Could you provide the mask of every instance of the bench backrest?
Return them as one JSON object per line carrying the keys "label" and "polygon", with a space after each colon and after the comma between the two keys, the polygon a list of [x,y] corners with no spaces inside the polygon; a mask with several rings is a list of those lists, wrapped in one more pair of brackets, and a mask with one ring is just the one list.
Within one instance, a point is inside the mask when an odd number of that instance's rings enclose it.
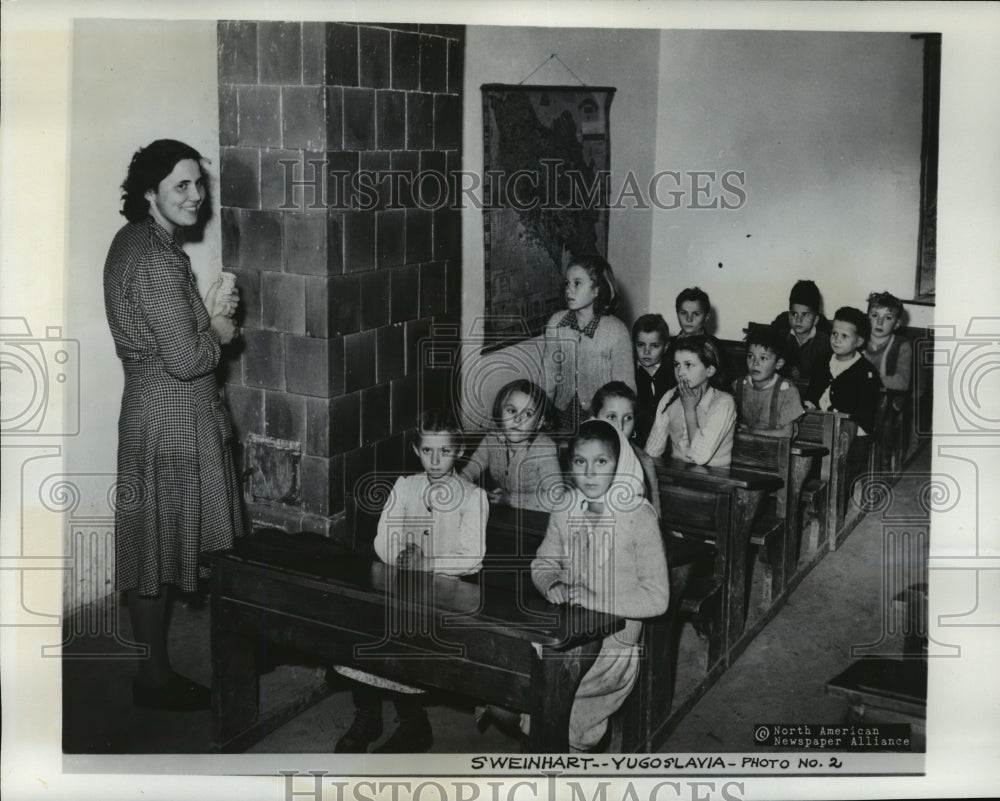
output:
{"label": "bench backrest", "polygon": [[836,412],[821,412],[810,409],[797,422],[793,440],[823,445],[827,450],[827,454],[819,459],[818,478],[828,485],[831,499],[827,512],[829,537],[835,538],[843,521],[847,506],[847,495],[850,491],[847,479],[847,454],[857,433],[857,426],[847,415]]}
{"label": "bench backrest", "polygon": [[774,437],[758,435],[741,431],[737,431],[734,436],[732,457],[734,466],[774,473],[781,475],[788,470],[791,437]]}
{"label": "bench backrest", "polygon": [[794,510],[788,508],[788,497],[787,488],[792,486],[794,479],[790,472],[791,460],[791,437],[770,437],[738,431],[734,434],[733,453],[733,466],[773,473],[782,479],[784,486],[774,493],[776,499],[775,510],[779,517],[794,519]]}

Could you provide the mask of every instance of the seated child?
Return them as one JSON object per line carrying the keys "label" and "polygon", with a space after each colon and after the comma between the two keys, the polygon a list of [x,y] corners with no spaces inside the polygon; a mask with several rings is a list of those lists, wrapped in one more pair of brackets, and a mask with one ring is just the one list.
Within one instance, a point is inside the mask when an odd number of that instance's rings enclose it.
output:
{"label": "seated child", "polygon": [[[460,576],[478,572],[484,558],[488,503],[486,492],[454,474],[454,464],[462,454],[461,431],[451,414],[429,409],[421,417],[414,435],[413,448],[420,460],[424,472],[397,479],[380,516],[374,546],[379,559],[402,570],[426,571],[451,576]],[[375,750],[380,753],[417,753],[426,751],[432,746],[433,736],[420,696],[422,691],[347,666],[337,666],[336,671],[360,682],[352,691],[355,711],[352,725],[335,746],[336,753],[363,753],[382,733],[382,699],[393,697],[400,725],[386,743]]]}
{"label": "seated child", "polygon": [[570,717],[569,736],[571,751],[594,750],[605,734],[609,717],[624,703],[638,676],[641,659],[637,644],[642,626],[640,620],[665,613],[669,600],[669,578],[661,535],[654,510],[643,498],[625,498],[611,488],[623,480],[620,471],[621,436],[606,421],[592,420],[584,422],[570,444],[570,476],[574,485],[572,502],[551,515],[547,532],[532,564],[532,582],[551,603],[568,603],[628,618],[624,629],[605,638],[596,661],[585,674],[577,690]]}
{"label": "seated child", "polygon": [[646,314],[639,317],[635,322],[632,329],[632,338],[636,354],[635,376],[637,401],[635,427],[636,431],[635,440],[640,447],[644,446],[650,429],[657,404],[667,390],[675,386],[676,380],[669,366],[663,366],[663,358],[669,342],[669,327],[660,314]]}
{"label": "seated child", "polygon": [[[883,385],[886,389],[906,392],[910,388],[913,352],[911,344],[906,338],[896,333],[902,322],[904,314],[902,302],[888,292],[876,292],[868,296],[868,317],[871,328],[871,334],[862,353],[878,371]],[[903,399],[897,397],[894,401],[897,408],[901,408]]]}
{"label": "seated child", "polygon": [[870,334],[869,318],[857,308],[842,307],[835,313],[830,341],[833,354],[828,361],[815,366],[805,397],[806,408],[838,411],[849,415],[859,426],[859,435],[872,434],[881,392],[881,380],[871,364],[860,354]]}
{"label": "seated child", "polygon": [[493,487],[489,494],[490,501],[523,509],[548,511],[552,505],[548,502],[551,490],[563,482],[556,444],[544,431],[551,429],[550,410],[546,394],[537,384],[526,379],[517,379],[501,387],[494,401],[492,418],[496,431],[485,435],[459,475],[474,483],[482,477],[488,478]]}
{"label": "seated child", "polygon": [[821,314],[822,300],[817,285],[812,280],[799,280],[794,285],[789,296],[789,310],[778,315],[772,323],[772,327],[784,336],[787,344],[784,373],[795,380],[808,381],[816,364],[829,358],[831,354],[829,337],[831,329],[830,322]]}
{"label": "seated child", "polygon": [[736,420],[736,407],[732,395],[722,390],[719,375],[720,352],[711,340],[703,336],[691,336],[686,338],[678,337],[672,342],[669,359],[673,364],[678,386],[664,395],[657,408],[656,415],[646,446],[646,452],[654,458],[664,455],[668,441],[673,444],[672,457],[697,464],[726,468],[731,464],[733,438]]}
{"label": "seated child", "polygon": [[660,503],[657,477],[653,460],[635,441],[636,409],[636,394],[622,382],[610,382],[599,389],[591,403],[594,419],[604,419],[619,430],[640,464],[644,477],[644,495],[652,504],[659,518],[660,515]]}
{"label": "seated child", "polygon": [[737,404],[740,426],[751,433],[772,436],[791,436],[794,422],[804,411],[798,390],[792,381],[782,377],[778,373],[784,365],[785,339],[770,326],[752,327],[747,336],[747,359],[748,375],[733,382],[733,395]]}
{"label": "seated child", "polygon": [[546,324],[543,360],[546,393],[557,409],[560,430],[573,430],[578,422],[591,414],[585,406],[599,387],[611,380],[621,380],[632,388],[635,384],[632,348],[627,327],[612,313],[618,300],[612,267],[598,255],[572,256],[566,268],[566,297],[567,311],[554,314]]}
{"label": "seated child", "polygon": [[[676,298],[675,305],[680,330],[675,341],[686,337],[697,336],[703,336],[712,342],[720,356],[725,352],[718,338],[708,333],[707,327],[708,321],[711,316],[711,306],[708,294],[698,287],[684,289]],[[724,366],[720,361],[718,368],[718,376],[719,386],[727,386]],[[676,379],[672,379],[668,388],[676,387]]]}

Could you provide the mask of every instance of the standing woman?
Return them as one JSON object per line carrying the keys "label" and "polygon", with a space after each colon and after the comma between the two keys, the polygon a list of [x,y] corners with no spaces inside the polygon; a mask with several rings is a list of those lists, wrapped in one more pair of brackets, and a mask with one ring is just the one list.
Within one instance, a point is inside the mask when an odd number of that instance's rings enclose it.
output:
{"label": "standing woman", "polygon": [[199,210],[206,196],[203,159],[195,149],[175,140],[157,140],[134,154],[122,187],[123,214],[129,221],[113,239],[104,268],[105,311],[125,377],[119,427],[116,515],[116,581],[118,590],[126,592],[134,640],[148,648],[133,684],[133,703],[139,707],[193,711],[210,707],[210,690],[172,671],[167,650],[168,585],[190,592],[197,589],[199,551],[228,548],[244,528],[238,484],[228,440],[233,432],[222,404],[214,372],[219,363],[221,347],[239,333],[231,317],[236,295],[219,296],[217,283],[203,304],[187,256],[181,246],[183,231],[199,222]]}

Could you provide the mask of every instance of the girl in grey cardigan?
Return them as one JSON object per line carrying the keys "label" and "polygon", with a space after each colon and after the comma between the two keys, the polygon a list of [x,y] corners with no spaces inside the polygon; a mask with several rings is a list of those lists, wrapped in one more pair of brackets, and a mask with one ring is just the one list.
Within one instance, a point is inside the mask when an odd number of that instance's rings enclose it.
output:
{"label": "girl in grey cardigan", "polygon": [[613,270],[601,256],[589,255],[572,258],[567,265],[565,296],[568,310],[553,315],[546,325],[543,364],[546,393],[558,411],[560,428],[572,431],[580,420],[590,415],[589,403],[598,389],[609,381],[622,381],[635,391],[633,348],[629,332],[624,323],[612,314],[617,298]]}

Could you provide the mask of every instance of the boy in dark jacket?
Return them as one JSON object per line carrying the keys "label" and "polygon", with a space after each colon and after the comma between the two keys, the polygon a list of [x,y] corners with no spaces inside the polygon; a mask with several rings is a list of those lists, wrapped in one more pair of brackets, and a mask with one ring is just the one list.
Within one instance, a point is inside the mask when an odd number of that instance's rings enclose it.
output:
{"label": "boy in dark jacket", "polygon": [[786,342],[785,365],[781,372],[794,380],[809,381],[814,368],[820,361],[828,359],[831,353],[829,337],[832,324],[821,314],[822,300],[818,287],[812,280],[799,280],[790,291],[788,311],[778,315],[772,323],[772,327],[783,336]]}
{"label": "boy in dark jacket", "polygon": [[857,308],[841,307],[835,314],[829,339],[833,354],[828,360],[816,363],[805,396],[805,407],[848,414],[860,427],[859,435],[871,434],[873,430],[882,386],[877,370],[860,354],[870,334],[869,318]]}

